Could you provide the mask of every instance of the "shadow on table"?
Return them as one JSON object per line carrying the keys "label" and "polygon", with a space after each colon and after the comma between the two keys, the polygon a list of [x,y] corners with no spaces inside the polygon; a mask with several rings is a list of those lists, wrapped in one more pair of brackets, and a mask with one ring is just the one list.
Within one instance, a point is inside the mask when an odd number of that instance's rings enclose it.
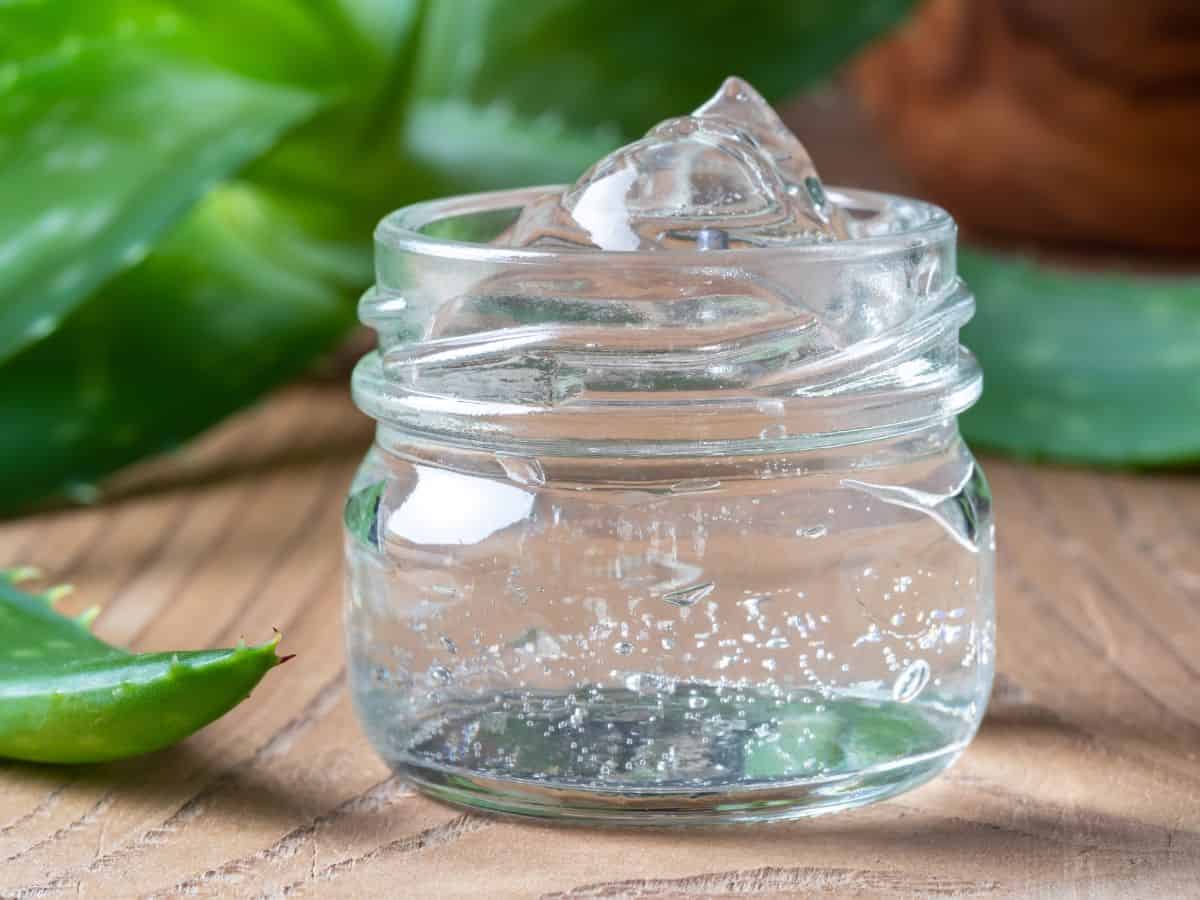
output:
{"label": "shadow on table", "polygon": [[[106,506],[113,506],[151,495],[171,492],[182,493],[195,493],[216,485],[258,480],[269,475],[313,469],[331,462],[354,462],[364,454],[371,440],[369,430],[356,430],[352,432],[328,437],[316,446],[283,448],[279,452],[250,458],[240,458],[230,455],[203,465],[195,465],[184,468],[173,467],[168,459],[121,478],[105,489],[100,502]],[[73,509],[77,507],[60,505],[54,511]]]}
{"label": "shadow on table", "polygon": [[[297,777],[274,777],[268,764],[251,756],[224,767],[186,741],[174,747],[140,757],[106,764],[63,766],[0,760],[0,779],[19,779],[25,787],[39,784],[45,791],[44,807],[65,790],[92,803],[80,815],[81,822],[89,821],[116,803],[125,808],[142,808],[151,819],[161,816],[161,823],[153,830],[173,830],[181,824],[204,817],[225,821],[250,820],[284,831],[309,823],[330,805],[329,781]],[[37,808],[20,817],[39,815]],[[0,822],[0,828],[11,828],[13,823]]]}

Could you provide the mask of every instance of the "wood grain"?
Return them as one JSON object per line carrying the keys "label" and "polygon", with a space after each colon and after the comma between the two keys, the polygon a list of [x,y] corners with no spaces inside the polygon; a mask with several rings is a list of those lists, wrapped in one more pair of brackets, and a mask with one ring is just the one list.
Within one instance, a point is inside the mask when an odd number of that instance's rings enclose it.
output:
{"label": "wood grain", "polygon": [[340,618],[340,499],[371,431],[339,385],[296,387],[234,421],[186,452],[123,479],[94,507],[55,510],[0,524],[0,564],[34,564],[79,588],[67,605],[103,604],[96,628],[104,638],[142,648],[205,647],[284,630],[284,649],[300,658],[267,678],[246,704],[179,747],[140,760],[79,770],[0,763],[0,897],[318,896],[644,898],[735,897],[1182,897],[1196,894],[1200,871],[1200,481],[1192,475],[1103,474],[987,460],[999,519],[1000,682],[980,737],[954,769],[922,790],[870,809],[794,824],[680,833],[558,830],[465,814],[417,796],[377,760],[359,733],[345,692]]}

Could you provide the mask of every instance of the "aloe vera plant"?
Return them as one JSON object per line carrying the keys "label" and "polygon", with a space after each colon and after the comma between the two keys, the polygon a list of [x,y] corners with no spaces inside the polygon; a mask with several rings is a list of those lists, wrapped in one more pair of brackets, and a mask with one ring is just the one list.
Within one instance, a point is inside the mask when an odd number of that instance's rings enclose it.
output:
{"label": "aloe vera plant", "polygon": [[133,654],[97,639],[88,628],[94,609],[77,618],[64,617],[52,608],[60,590],[36,595],[19,590],[15,585],[33,574],[26,570],[0,571],[0,757],[47,763],[95,763],[138,755],[171,745],[219,717],[243,700],[268,671],[288,658],[274,653],[280,636],[264,644],[217,650]]}

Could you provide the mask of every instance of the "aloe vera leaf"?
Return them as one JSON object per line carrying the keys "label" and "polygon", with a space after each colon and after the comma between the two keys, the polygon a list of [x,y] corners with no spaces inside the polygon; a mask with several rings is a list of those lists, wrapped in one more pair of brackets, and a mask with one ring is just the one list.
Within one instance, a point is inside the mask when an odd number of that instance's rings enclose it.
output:
{"label": "aloe vera leaf", "polygon": [[[61,0],[51,6],[36,2],[0,6],[0,159],[19,162],[35,177],[22,178],[20,168],[7,167],[12,185],[0,214],[0,255],[19,245],[41,281],[57,278],[59,291],[20,282],[18,267],[0,271],[0,360],[51,330],[104,279],[145,255],[162,233],[216,183],[273,148],[307,163],[305,171],[276,173],[292,193],[341,191],[347,211],[345,234],[366,234],[389,201],[378,197],[396,180],[411,192],[415,180],[382,177],[409,170],[393,151],[367,171],[361,164],[364,147],[392,147],[391,142],[370,133],[371,86],[390,75],[396,53],[408,51],[418,3],[377,0],[253,0],[233,5],[183,5],[165,0]],[[351,215],[355,194],[377,198],[366,214]],[[21,215],[56,231],[38,246],[37,228],[24,227]],[[55,131],[52,148],[27,147],[30,135],[44,137]],[[116,210],[103,227],[96,209],[106,205]],[[39,166],[55,168],[54,178],[42,177]],[[88,238],[79,253],[75,231]],[[313,122],[311,131],[293,126]]]}
{"label": "aloe vera leaf", "polygon": [[[422,100],[462,100],[481,108],[503,101],[522,117],[548,116],[580,129],[608,123],[617,135],[629,137],[643,133],[657,117],[683,114],[708,98],[727,75],[741,75],[772,99],[829,75],[851,53],[898,22],[914,4],[909,0],[856,0],[835,4],[814,0],[749,0],[735,4],[720,0],[647,3],[635,0],[595,3],[584,0],[526,0],[518,14],[507,0],[447,0],[431,4],[424,26],[414,91]],[[713,45],[717,35],[721,52],[702,52]]]}
{"label": "aloe vera leaf", "polygon": [[173,744],[224,714],[243,700],[267,672],[283,660],[274,653],[279,637],[261,645],[220,650],[132,654],[98,640],[82,622],[55,613],[48,597],[28,594],[16,588],[11,575],[0,574],[0,757],[47,763],[90,763],[108,761],[150,752]]}
{"label": "aloe vera leaf", "polygon": [[964,434],[976,444],[1030,457],[1107,464],[1162,464],[1200,460],[1200,278],[1072,272],[1009,255],[964,248],[959,255],[960,272],[977,297],[977,315],[963,332],[964,343],[976,353],[984,370],[984,391],[979,404],[962,418]]}
{"label": "aloe vera leaf", "polygon": [[251,184],[231,183],[212,190],[194,214],[142,265],[120,276],[53,335],[0,366],[5,398],[0,424],[0,508],[12,509],[45,494],[87,484],[136,458],[177,446],[195,433],[305,369],[316,354],[332,345],[354,319],[351,298],[370,273],[369,247],[320,237],[324,227],[318,210],[310,202],[302,208]]}
{"label": "aloe vera leaf", "polygon": [[383,0],[242,0],[238,3],[182,3],[177,0],[25,0],[0,4],[0,61],[21,63],[40,57],[69,57],[89,47],[103,47],[110,55],[123,56],[149,49],[176,62],[204,63],[257,80],[323,89],[359,80],[381,60],[387,35],[367,28],[386,28],[405,12],[405,0],[386,5]]}
{"label": "aloe vera leaf", "polygon": [[53,610],[56,594],[53,590],[41,595],[34,595],[18,590],[14,585],[37,574],[20,570],[0,570],[0,673],[23,668],[25,659],[34,657],[51,663],[69,660],[102,658],[126,653],[101,641],[90,632],[87,623],[88,614],[72,620]]}
{"label": "aloe vera leaf", "polygon": [[[708,97],[729,73],[740,74],[773,99],[828,75],[858,47],[896,23],[913,6],[911,0],[857,0],[841,3],[701,0],[685,3],[645,3],[634,0],[594,3],[583,0],[533,0],[522,4],[519,16],[505,0],[474,0],[470,3],[433,2],[425,16],[412,92],[412,108],[404,131],[407,148],[414,156],[458,186],[480,188],[574,180],[585,167],[622,142],[641,134],[662,117],[684,114]],[[720,35],[720,53],[696,52],[713,44],[713,35]]]}
{"label": "aloe vera leaf", "polygon": [[160,235],[188,212],[217,179],[224,178],[271,146],[284,130],[311,115],[319,103],[315,94],[251,81],[223,71],[183,64],[152,53],[125,51],[116,55],[103,43],[68,55],[56,54],[15,63],[11,83],[0,96],[0,267],[0,361],[54,331],[71,310],[110,276],[144,258]]}
{"label": "aloe vera leaf", "polygon": [[406,121],[405,146],[413,158],[458,190],[486,190],[520,185],[574,181],[589,165],[622,143],[620,134],[612,128],[598,125],[573,129],[557,118],[521,116],[501,101],[482,107],[452,98],[434,103],[417,103]]}

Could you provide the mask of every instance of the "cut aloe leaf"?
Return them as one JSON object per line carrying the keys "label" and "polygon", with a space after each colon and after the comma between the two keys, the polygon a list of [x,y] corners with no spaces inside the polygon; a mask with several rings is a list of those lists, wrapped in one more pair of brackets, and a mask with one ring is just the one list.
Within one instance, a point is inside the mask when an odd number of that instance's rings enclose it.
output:
{"label": "cut aloe leaf", "polygon": [[53,596],[27,594],[14,586],[21,573],[0,573],[0,757],[51,763],[96,763],[138,755],[168,746],[200,729],[242,701],[267,672],[283,660],[275,654],[278,636],[265,644],[219,650],[132,654],[97,639],[83,622],[60,615],[52,609]]}

